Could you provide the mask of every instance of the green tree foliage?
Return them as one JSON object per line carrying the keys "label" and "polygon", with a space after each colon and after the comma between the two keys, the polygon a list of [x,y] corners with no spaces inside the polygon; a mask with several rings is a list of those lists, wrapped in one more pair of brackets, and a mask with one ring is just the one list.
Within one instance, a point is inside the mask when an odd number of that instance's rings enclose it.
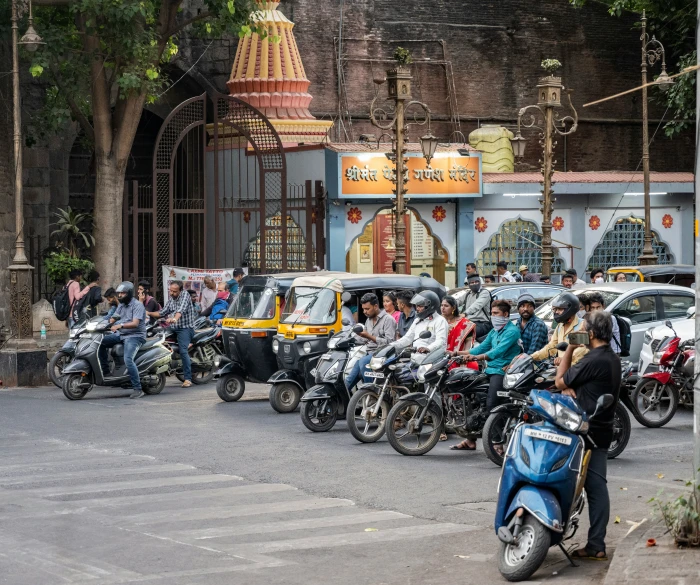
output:
{"label": "green tree foliage", "polygon": [[[619,17],[626,11],[641,14],[645,9],[647,18],[647,33],[653,35],[663,43],[667,53],[668,74],[676,73],[691,65],[695,65],[697,60],[695,38],[697,0],[569,0],[571,4],[580,7],[589,2],[606,5],[611,15]],[[694,125],[696,102],[696,73],[689,73],[675,79],[676,83],[667,94],[656,94],[653,99],[668,106],[671,120],[664,126],[665,134],[670,137]]]}
{"label": "green tree foliage", "polygon": [[[80,246],[83,245],[88,248],[95,243],[95,239],[91,233],[93,220],[91,215],[86,213],[76,213],[70,206],[66,209],[60,209],[53,214],[57,219],[55,225],[57,229],[52,232],[51,236],[57,236],[61,246],[67,251],[69,255],[75,258],[79,258],[80,254]],[[83,229],[86,225],[90,227],[90,232]]]}
{"label": "green tree foliage", "polygon": [[54,251],[47,254],[44,259],[44,264],[47,275],[55,285],[60,286],[64,285],[68,280],[70,272],[75,269],[80,269],[85,275],[96,266],[88,259],[75,258],[65,251],[59,252]]}

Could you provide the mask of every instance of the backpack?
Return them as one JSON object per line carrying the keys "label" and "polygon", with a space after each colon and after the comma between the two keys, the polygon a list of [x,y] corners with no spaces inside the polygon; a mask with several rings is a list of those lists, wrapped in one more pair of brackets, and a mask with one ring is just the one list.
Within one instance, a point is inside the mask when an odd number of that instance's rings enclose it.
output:
{"label": "backpack", "polygon": [[74,304],[73,312],[79,319],[79,316],[84,314],[87,316],[92,317],[95,313],[94,309],[102,302],[102,297],[101,288],[98,286],[93,286],[86,295]]}
{"label": "backpack", "polygon": [[69,294],[69,286],[74,281],[69,281],[64,287],[53,296],[52,303],[53,308],[56,318],[60,321],[65,321],[70,317],[72,305],[71,304]]}
{"label": "backpack", "polygon": [[627,357],[630,355],[631,339],[631,329],[630,325],[626,319],[613,314],[613,318],[617,321],[619,329],[620,339],[615,339],[621,349],[620,356],[623,357]]}

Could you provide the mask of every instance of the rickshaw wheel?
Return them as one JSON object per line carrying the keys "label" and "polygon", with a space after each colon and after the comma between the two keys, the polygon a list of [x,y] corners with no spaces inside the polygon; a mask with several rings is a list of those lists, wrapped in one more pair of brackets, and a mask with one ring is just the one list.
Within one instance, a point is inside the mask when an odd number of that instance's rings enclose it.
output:
{"label": "rickshaw wheel", "polygon": [[274,410],[280,413],[289,413],[295,411],[300,402],[301,396],[301,389],[295,384],[287,382],[277,384],[273,384],[270,390],[269,400],[271,405]]}
{"label": "rickshaw wheel", "polygon": [[234,402],[239,400],[243,395],[245,391],[245,382],[242,377],[236,374],[226,374],[219,378],[216,385],[216,391],[221,400],[228,402]]}

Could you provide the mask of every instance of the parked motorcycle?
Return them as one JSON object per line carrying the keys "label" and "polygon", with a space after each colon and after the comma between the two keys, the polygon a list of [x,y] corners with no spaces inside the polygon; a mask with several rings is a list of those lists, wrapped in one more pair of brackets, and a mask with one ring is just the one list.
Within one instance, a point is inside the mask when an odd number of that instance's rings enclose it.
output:
{"label": "parked motorcycle", "polygon": [[694,339],[682,343],[671,322],[666,320],[665,325],[674,332],[674,336],[665,339],[654,354],[654,363],[658,362],[659,367],[658,371],[645,373],[638,382],[632,396],[633,414],[639,423],[650,428],[658,428],[667,424],[673,417],[679,405],[693,406],[694,364],[695,358]]}
{"label": "parked motorcycle", "polygon": [[315,381],[315,385],[306,391],[301,398],[301,418],[304,425],[313,432],[324,432],[330,430],[339,418],[345,417],[350,399],[350,394],[347,384],[349,373],[357,362],[367,354],[366,346],[356,343],[353,333],[361,333],[365,327],[359,324],[354,326],[352,330],[342,332],[330,339],[327,345],[327,352],[321,355],[315,367],[312,371]]}
{"label": "parked motorcycle", "polygon": [[[390,411],[385,425],[388,440],[395,450],[404,455],[422,455],[431,450],[437,443],[444,428],[450,426],[460,437],[480,436],[488,415],[486,404],[489,381],[488,375],[466,368],[449,369],[451,365],[464,363],[465,357],[447,357],[443,349],[438,349],[427,355],[418,370],[418,381],[425,383],[425,393],[411,393],[401,397]],[[439,401],[434,399],[439,395]]]}
{"label": "parked motorcycle", "polygon": [[508,445],[499,486],[495,523],[495,530],[501,543],[498,558],[499,571],[509,581],[527,580],[542,564],[551,546],[557,545],[574,565],[562,544],[576,533],[585,504],[584,486],[590,455],[590,448],[595,446],[591,438],[587,436],[589,422],[602,411],[611,407],[615,400],[612,394],[600,396],[594,413],[588,418],[571,397],[533,389],[525,399],[529,411],[541,421],[535,424],[522,423],[517,426]]}
{"label": "parked motorcycle", "polygon": [[[109,334],[110,324],[104,321],[99,323],[90,323],[87,330],[95,334],[79,340],[73,361],[64,368],[62,387],[64,395],[71,400],[80,400],[95,386],[131,388],[130,380],[124,361],[124,345],[118,344],[109,351],[114,363],[114,368],[111,372],[103,373],[99,361],[98,352],[105,335]],[[165,344],[163,334],[147,340],[140,348],[135,357],[135,362],[140,375],[143,392],[152,395],[159,394],[165,386],[166,374],[170,366],[171,351]]]}
{"label": "parked motorcycle", "polygon": [[[504,390],[498,393],[499,397],[509,400],[491,411],[483,430],[483,448],[488,458],[498,466],[502,466],[504,458],[503,452],[515,428],[522,422],[537,422],[528,410],[527,401],[522,399],[533,389],[548,390],[555,393],[559,392],[555,386],[556,368],[550,359],[536,364],[528,354],[522,354],[513,359],[506,372],[503,386]],[[613,427],[613,439],[608,450],[608,459],[614,459],[624,451],[631,435],[631,420],[625,407],[619,401],[615,408]],[[560,350],[565,351],[565,344],[561,344]]]}

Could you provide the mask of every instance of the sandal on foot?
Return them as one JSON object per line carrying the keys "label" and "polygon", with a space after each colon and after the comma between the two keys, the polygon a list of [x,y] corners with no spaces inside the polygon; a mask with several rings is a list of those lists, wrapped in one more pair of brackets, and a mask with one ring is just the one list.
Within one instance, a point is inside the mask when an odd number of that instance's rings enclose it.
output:
{"label": "sandal on foot", "polygon": [[446,441],[447,439],[448,438],[446,433],[442,433],[440,436],[439,441]]}
{"label": "sandal on foot", "polygon": [[599,561],[607,561],[608,559],[607,554],[603,551],[594,552],[586,548],[582,548],[576,550],[571,553],[572,558]]}
{"label": "sandal on foot", "polygon": [[466,440],[450,447],[450,450],[467,450],[469,451],[476,450],[476,444],[472,447],[468,445]]}
{"label": "sandal on foot", "polygon": [[188,380],[185,380],[182,384],[182,386],[180,387],[187,388],[192,386],[192,382]]}

